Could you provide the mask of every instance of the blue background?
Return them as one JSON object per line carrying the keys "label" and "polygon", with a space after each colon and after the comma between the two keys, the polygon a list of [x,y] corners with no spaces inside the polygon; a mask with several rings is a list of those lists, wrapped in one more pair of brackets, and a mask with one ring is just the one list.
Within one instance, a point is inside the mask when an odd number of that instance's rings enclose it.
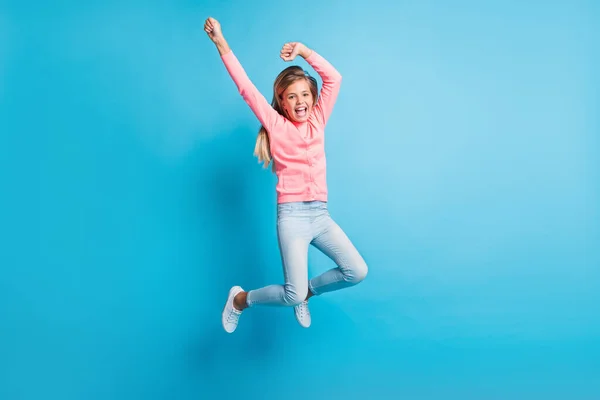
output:
{"label": "blue background", "polygon": [[[0,399],[324,399],[598,399],[600,394],[600,244],[599,5],[592,1],[460,1],[449,2],[325,1],[321,3],[174,0],[169,2],[55,2],[2,2],[0,9],[0,232]],[[308,331],[298,327],[290,308],[256,308],[243,315],[238,331],[228,336],[219,325],[221,308],[231,284],[251,288],[282,281],[275,227],[275,176],[261,168],[252,154],[259,124],[239,95],[202,27],[208,15],[220,20],[230,45],[259,89],[270,99],[272,81],[286,64],[277,57],[283,42],[300,40],[324,55],[344,76],[343,87],[326,134],[331,212],[369,262],[370,274],[360,286],[312,301],[313,325]],[[333,266],[325,256],[310,250],[310,272],[316,274]]]}

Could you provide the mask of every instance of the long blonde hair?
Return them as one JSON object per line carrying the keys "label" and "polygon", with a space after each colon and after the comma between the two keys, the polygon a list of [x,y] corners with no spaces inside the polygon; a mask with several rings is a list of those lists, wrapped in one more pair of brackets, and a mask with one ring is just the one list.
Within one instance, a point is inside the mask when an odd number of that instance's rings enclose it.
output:
{"label": "long blonde hair", "polygon": [[[283,70],[276,78],[273,85],[273,97],[271,105],[279,114],[287,118],[281,104],[282,95],[288,86],[301,79],[305,79],[309,85],[313,100],[316,104],[318,93],[318,88],[316,79],[310,75],[299,66],[290,66]],[[270,142],[267,130],[264,126],[261,126],[257,137],[254,151],[254,155],[258,158],[259,163],[263,163],[263,167],[267,168],[272,161],[272,157],[270,149]],[[275,166],[273,163],[272,167],[274,171]]]}

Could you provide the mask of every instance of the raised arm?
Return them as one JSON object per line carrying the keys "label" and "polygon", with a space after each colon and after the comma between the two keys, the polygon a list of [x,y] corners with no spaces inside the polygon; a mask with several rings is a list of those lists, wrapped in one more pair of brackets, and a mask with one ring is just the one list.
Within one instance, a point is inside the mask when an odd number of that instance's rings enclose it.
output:
{"label": "raised arm", "polygon": [[284,45],[281,52],[281,58],[285,61],[292,61],[297,54],[304,58],[307,62],[319,75],[323,82],[319,97],[314,109],[317,114],[318,119],[324,124],[326,124],[334,107],[341,86],[342,76],[332,65],[315,51],[298,42],[291,42]]}
{"label": "raised arm", "polygon": [[260,122],[268,131],[278,123],[282,122],[283,118],[270,104],[250,80],[245,71],[225,39],[218,21],[213,18],[208,18],[205,23],[204,28],[210,38],[216,46],[223,62],[227,70],[237,87],[238,91]]}

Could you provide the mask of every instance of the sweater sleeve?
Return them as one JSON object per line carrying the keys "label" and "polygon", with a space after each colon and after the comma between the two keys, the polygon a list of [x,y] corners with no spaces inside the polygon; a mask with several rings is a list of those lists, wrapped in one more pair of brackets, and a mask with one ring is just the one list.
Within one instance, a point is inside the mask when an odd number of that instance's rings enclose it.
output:
{"label": "sweater sleeve", "polygon": [[314,110],[317,114],[319,120],[325,125],[329,118],[334,107],[340,89],[342,78],[341,74],[325,59],[313,50],[308,58],[306,58],[307,63],[319,74],[323,82],[317,103]]}
{"label": "sweater sleeve", "polygon": [[227,70],[237,87],[239,93],[263,126],[269,131],[283,118],[270,104],[250,80],[242,66],[232,50],[221,56],[223,62]]}

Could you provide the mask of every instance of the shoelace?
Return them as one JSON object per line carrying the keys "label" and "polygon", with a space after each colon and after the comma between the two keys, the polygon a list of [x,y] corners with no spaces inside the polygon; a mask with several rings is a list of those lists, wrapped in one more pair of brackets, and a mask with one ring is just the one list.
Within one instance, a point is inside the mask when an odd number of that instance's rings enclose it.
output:
{"label": "shoelace", "polygon": [[309,314],[308,308],[307,305],[307,301],[304,301],[298,305],[298,309],[301,317],[302,316]]}
{"label": "shoelace", "polygon": [[236,312],[236,310],[231,310],[227,317],[227,322],[229,323],[233,322],[237,322],[241,313]]}

